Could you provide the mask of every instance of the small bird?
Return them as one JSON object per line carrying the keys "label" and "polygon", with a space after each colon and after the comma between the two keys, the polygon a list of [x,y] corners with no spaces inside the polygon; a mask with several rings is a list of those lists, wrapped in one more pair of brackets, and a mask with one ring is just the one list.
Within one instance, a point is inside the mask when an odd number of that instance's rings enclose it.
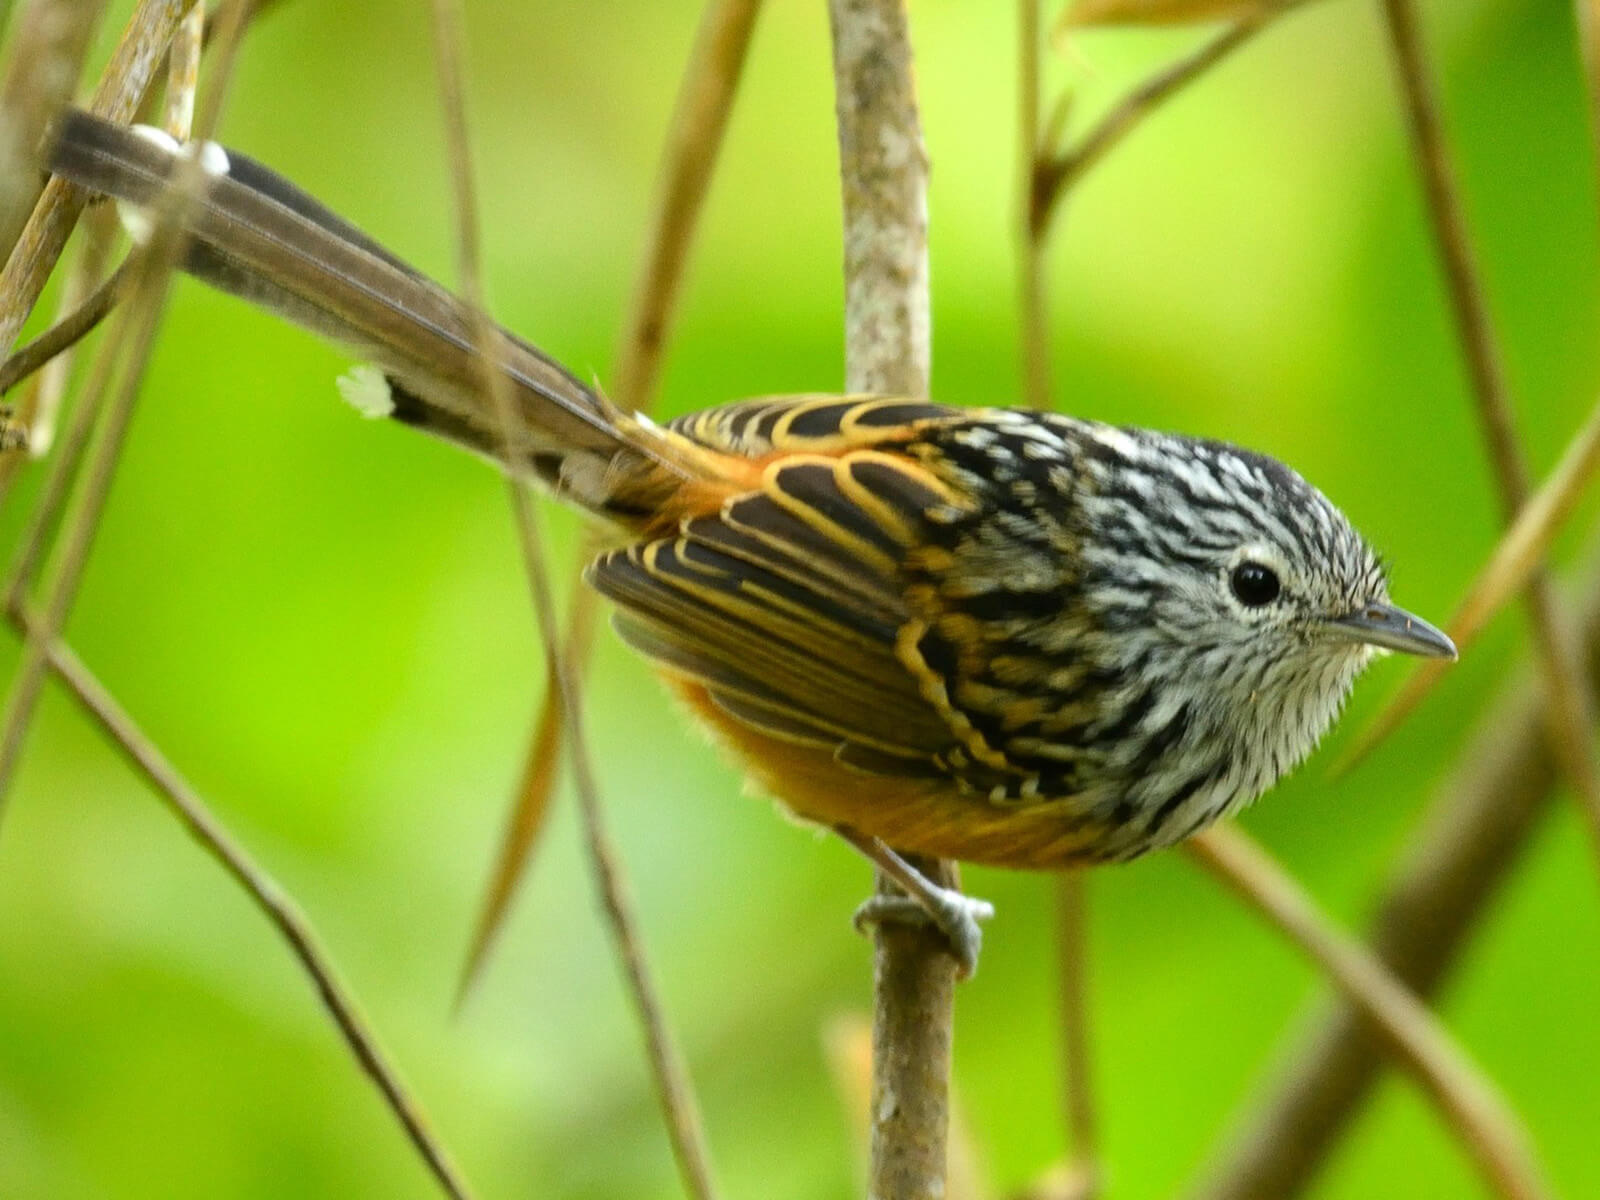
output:
{"label": "small bird", "polygon": [[615,604],[614,624],[765,791],[801,819],[834,829],[901,880],[971,971],[988,905],[923,878],[902,852],[1038,870],[1124,860],[1178,841],[1248,804],[1307,756],[1335,718],[1358,675],[1380,649],[1453,658],[1456,649],[1440,630],[1389,602],[1385,567],[1336,506],[1284,464],[1232,445],[1014,408],[948,408],[914,397],[812,395],[751,399],[658,424],[616,406],[533,346],[497,328],[491,349],[514,406],[510,431],[487,400],[473,316],[463,303],[261,164],[209,144],[195,152],[202,181],[189,205],[170,201],[182,148],[165,135],[70,112],[60,121],[49,166],[59,175],[145,212],[179,212],[190,240],[180,266],[218,287],[269,307],[376,360],[340,382],[352,404],[486,455],[612,527],[617,543],[587,566],[586,580]]}

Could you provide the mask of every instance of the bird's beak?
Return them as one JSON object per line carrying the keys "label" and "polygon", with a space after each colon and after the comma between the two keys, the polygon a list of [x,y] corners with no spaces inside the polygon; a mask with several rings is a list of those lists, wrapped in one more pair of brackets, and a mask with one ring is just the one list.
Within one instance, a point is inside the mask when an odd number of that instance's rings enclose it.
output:
{"label": "bird's beak", "polygon": [[1445,633],[1426,621],[1404,610],[1388,604],[1375,602],[1366,605],[1348,614],[1322,622],[1322,629],[1331,636],[1425,657],[1457,659],[1457,648]]}

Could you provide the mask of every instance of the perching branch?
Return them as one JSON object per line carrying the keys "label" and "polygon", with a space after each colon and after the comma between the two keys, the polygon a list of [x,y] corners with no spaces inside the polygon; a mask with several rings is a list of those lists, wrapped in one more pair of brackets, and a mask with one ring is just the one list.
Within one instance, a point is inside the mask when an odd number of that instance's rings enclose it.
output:
{"label": "perching branch", "polygon": [[[929,308],[926,199],[927,165],[914,89],[908,20],[903,0],[829,0],[844,226],[846,388],[851,391],[926,396],[929,382]],[[956,965],[938,933],[928,927],[881,923],[875,933],[872,1124],[868,1186],[874,1200],[928,1200],[945,1195],[949,1079]],[[954,880],[953,868],[943,863],[922,863],[941,883]],[[880,873],[878,892],[892,892],[894,886]]]}

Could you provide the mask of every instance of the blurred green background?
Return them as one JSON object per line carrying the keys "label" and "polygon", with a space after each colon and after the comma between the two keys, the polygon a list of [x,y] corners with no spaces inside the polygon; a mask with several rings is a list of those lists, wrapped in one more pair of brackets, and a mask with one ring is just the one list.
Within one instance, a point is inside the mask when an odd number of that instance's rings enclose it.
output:
{"label": "blurred green background", "polygon": [[[543,677],[501,484],[482,464],[404,431],[360,422],[335,397],[339,352],[187,282],[178,285],[70,638],[308,912],[441,1132],[484,1197],[669,1197],[679,1192],[565,795],[497,955],[466,1013],[450,1018],[451,991]],[[1050,266],[1058,404],[1082,415],[1235,439],[1287,459],[1335,498],[1393,561],[1398,601],[1442,619],[1493,540],[1496,510],[1445,311],[1374,4],[1339,0],[1293,15],[1151,122],[1088,179],[1064,212]],[[47,695],[0,837],[0,1197],[425,1197],[434,1189],[273,934],[59,695]],[[638,662],[604,640],[591,687],[594,752],[668,1007],[700,1087],[720,1174],[731,1197],[846,1197],[858,1191],[848,1126],[820,1047],[828,1022],[869,1006],[869,948],[848,926],[868,873],[847,849],[778,820],[684,724]],[[604,379],[646,220],[662,134],[699,8],[686,0],[507,0],[469,5],[474,128],[495,311],[574,367]],[[1165,1197],[1192,1173],[1259,1080],[1318,981],[1300,957],[1178,855],[1165,854],[1094,877],[1092,983],[1096,1068],[1111,1197]],[[1597,218],[1585,99],[1564,0],[1432,0],[1424,5],[1533,469],[1542,475],[1596,394]],[[842,380],[838,202],[825,6],[774,0],[763,14],[668,361],[661,406],[669,414],[757,392],[836,388]],[[426,269],[453,276],[449,191],[424,5],[284,3],[248,39],[224,124],[226,140],[279,167]],[[1443,1006],[1448,1022],[1523,1113],[1563,1194],[1600,1196],[1600,913],[1592,849],[1565,807],[1543,829],[1467,953]],[[1015,7],[919,0],[912,12],[931,161],[935,394],[947,403],[1006,403],[1017,397],[1012,237]],[[1340,919],[1357,925],[1479,710],[1505,682],[1525,635],[1508,617],[1372,765],[1335,786],[1326,750],[1243,819]],[[968,885],[998,903],[981,974],[960,992],[955,1075],[977,1144],[997,1185],[1019,1187],[1061,1154],[1050,880],[973,870]],[[1390,1079],[1317,1185],[1318,1198],[1479,1196],[1480,1181],[1409,1082]],[[1086,116],[1197,36],[1174,31],[1085,34],[1048,63],[1052,87],[1071,80]],[[1347,737],[1401,676],[1393,661],[1364,681],[1342,731]],[[553,540],[570,557],[577,523],[550,511]],[[0,514],[0,534],[15,538],[28,487]]]}

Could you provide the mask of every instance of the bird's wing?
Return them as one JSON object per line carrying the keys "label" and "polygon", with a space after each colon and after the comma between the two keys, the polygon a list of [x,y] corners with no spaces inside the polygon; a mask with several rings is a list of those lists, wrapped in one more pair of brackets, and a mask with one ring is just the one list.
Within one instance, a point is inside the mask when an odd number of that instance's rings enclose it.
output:
{"label": "bird's wing", "polygon": [[632,545],[601,556],[589,569],[590,583],[618,604],[616,626],[627,641],[666,669],[703,685],[714,703],[735,719],[771,736],[831,751],[839,760],[875,773],[939,775],[947,770],[944,757],[959,740],[899,654],[898,644],[908,620],[901,568],[908,548],[918,543],[928,511],[953,503],[950,494],[905,457],[868,450],[838,454],[791,454],[765,468],[760,488],[725,501],[717,512],[684,520],[677,535]]}

